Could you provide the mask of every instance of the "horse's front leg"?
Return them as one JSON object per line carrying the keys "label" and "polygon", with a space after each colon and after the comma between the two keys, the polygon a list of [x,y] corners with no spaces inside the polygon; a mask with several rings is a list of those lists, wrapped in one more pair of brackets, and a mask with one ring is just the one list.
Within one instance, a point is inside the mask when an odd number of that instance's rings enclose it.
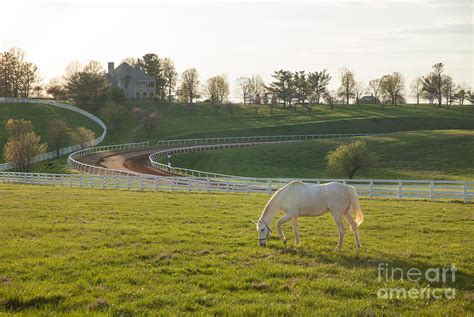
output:
{"label": "horse's front leg", "polygon": [[293,229],[295,240],[295,244],[298,245],[300,244],[299,232],[298,219],[299,218],[296,217],[292,218],[293,228]]}
{"label": "horse's front leg", "polygon": [[281,226],[283,224],[287,222],[291,219],[291,216],[289,214],[285,214],[282,218],[278,220],[277,224],[277,228],[280,239],[286,244],[286,238],[282,231]]}

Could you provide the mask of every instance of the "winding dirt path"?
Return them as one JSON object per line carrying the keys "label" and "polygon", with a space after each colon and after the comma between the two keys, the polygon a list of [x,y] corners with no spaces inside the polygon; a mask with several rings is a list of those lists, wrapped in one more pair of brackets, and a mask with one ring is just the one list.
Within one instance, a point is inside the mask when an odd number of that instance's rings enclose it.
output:
{"label": "winding dirt path", "polygon": [[126,172],[137,174],[143,174],[165,176],[171,176],[172,174],[153,168],[149,161],[148,156],[153,153],[165,148],[151,148],[143,150],[138,150],[114,152],[107,152],[97,153],[78,158],[78,161],[88,164],[105,168],[119,170]]}

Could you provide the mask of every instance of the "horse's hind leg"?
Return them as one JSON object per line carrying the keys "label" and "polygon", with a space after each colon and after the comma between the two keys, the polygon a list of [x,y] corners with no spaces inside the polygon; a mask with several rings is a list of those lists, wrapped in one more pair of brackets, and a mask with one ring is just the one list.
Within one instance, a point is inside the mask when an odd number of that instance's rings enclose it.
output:
{"label": "horse's hind leg", "polygon": [[300,244],[299,231],[298,221],[297,217],[293,217],[295,218],[292,218],[293,229],[295,240],[295,244],[298,245]]}
{"label": "horse's hind leg", "polygon": [[287,222],[291,219],[291,216],[289,214],[285,214],[282,218],[278,220],[277,224],[277,228],[280,239],[284,242],[282,243],[286,243],[286,238],[281,229],[281,225]]}
{"label": "horse's hind leg", "polygon": [[351,228],[354,233],[355,240],[356,244],[356,247],[359,248],[361,247],[360,238],[359,240],[358,226],[351,214],[350,211],[351,206],[349,205],[347,209],[345,210],[344,214]]}
{"label": "horse's hind leg", "polygon": [[337,213],[332,213],[334,220],[338,228],[339,236],[339,240],[338,244],[337,249],[341,249],[343,245],[344,239],[344,231],[345,231],[342,219],[342,214],[340,211],[339,213],[335,212]]}

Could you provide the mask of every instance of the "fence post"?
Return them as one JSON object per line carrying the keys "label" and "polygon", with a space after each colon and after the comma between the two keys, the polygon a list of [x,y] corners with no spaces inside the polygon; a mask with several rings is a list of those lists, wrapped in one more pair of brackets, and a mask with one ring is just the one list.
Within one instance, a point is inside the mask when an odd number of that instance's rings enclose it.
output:
{"label": "fence post", "polygon": [[272,183],[271,179],[268,179],[267,182],[267,187],[266,192],[269,196],[272,192]]}
{"label": "fence post", "polygon": [[402,199],[402,181],[399,181],[398,186],[398,199]]}
{"label": "fence post", "polygon": [[465,181],[463,185],[463,189],[464,203],[467,203],[468,201],[467,188],[468,190],[467,186],[467,182]]}
{"label": "fence post", "polygon": [[207,192],[210,193],[211,189],[211,187],[209,186],[211,186],[209,177],[207,177]]}
{"label": "fence post", "polygon": [[430,185],[430,201],[434,201],[434,190],[433,192],[434,186],[434,182],[435,181],[431,180]]}
{"label": "fence post", "polygon": [[369,191],[369,195],[371,200],[373,197],[373,180],[370,180]]}

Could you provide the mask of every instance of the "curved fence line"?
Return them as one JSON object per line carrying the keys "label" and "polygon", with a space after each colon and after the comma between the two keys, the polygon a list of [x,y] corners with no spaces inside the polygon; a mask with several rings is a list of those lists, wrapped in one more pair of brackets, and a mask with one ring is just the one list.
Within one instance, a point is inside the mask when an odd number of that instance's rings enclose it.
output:
{"label": "curved fence line", "polygon": [[[107,128],[103,121],[99,118],[92,114],[78,107],[67,104],[49,100],[39,100],[24,98],[6,98],[0,97],[0,103],[25,103],[44,104],[48,105],[73,111],[82,115],[92,120],[98,124],[103,130],[102,134],[99,137],[87,144],[87,146],[94,146],[99,144],[103,141],[105,137],[107,132]],[[33,163],[55,158],[57,157],[57,151],[51,151],[34,157],[31,161]],[[72,145],[59,150],[59,155],[65,155],[81,149],[81,145]],[[0,164],[0,171],[5,171],[14,168],[14,163],[10,162]]]}
{"label": "curved fence line", "polygon": [[74,169],[85,173],[97,175],[137,175],[137,173],[128,172],[123,170],[110,169],[93,165],[88,164],[77,160],[78,158],[96,153],[106,152],[111,151],[120,151],[127,150],[144,148],[148,147],[150,142],[141,142],[137,143],[129,143],[125,144],[109,145],[97,147],[93,147],[84,149],[71,153],[68,157],[67,163]]}
{"label": "curved fence line", "polygon": [[310,140],[330,139],[355,137],[377,135],[386,135],[384,134],[317,134],[313,135],[288,135],[266,136],[234,137],[194,139],[172,140],[160,140],[157,145],[205,144],[197,146],[181,147],[159,151],[149,155],[149,159],[152,166],[157,169],[173,174],[183,176],[221,178],[247,178],[239,176],[222,174],[196,170],[182,167],[173,167],[168,164],[164,164],[157,161],[162,157],[169,157],[175,154],[181,154],[198,152],[210,150],[222,149],[252,146],[256,145],[295,142]]}

